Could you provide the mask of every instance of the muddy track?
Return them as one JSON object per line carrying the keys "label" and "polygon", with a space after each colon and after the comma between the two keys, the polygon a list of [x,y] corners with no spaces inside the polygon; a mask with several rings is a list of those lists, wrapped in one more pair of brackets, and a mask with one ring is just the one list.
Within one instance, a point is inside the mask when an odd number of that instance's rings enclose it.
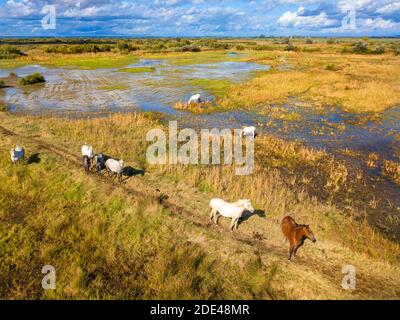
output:
{"label": "muddy track", "polygon": [[[203,229],[210,233],[217,238],[223,237],[251,247],[258,253],[268,255],[273,254],[273,256],[282,260],[282,267],[287,263],[287,247],[268,244],[261,239],[257,238],[257,235],[251,236],[246,235],[240,232],[231,232],[215,225],[208,219],[208,214],[203,217],[200,217],[192,212],[168,200],[168,196],[164,194],[159,190],[143,192],[136,189],[131,186],[127,186],[124,182],[121,184],[104,175],[99,175],[92,173],[91,176],[99,181],[116,188],[122,189],[128,196],[146,198],[159,203],[165,209],[172,215],[179,218],[183,218],[186,222]],[[36,145],[38,149],[44,150],[57,155],[68,161],[74,168],[81,167],[81,157],[61,147],[50,144],[35,138],[28,137],[21,135],[1,126],[0,127],[0,134],[17,137],[23,140],[28,141]],[[295,261],[296,265],[308,269],[313,265],[314,271],[325,275],[332,282],[337,281],[337,275],[335,271],[329,263],[315,257],[298,257]],[[371,282],[380,283],[392,288],[397,284],[389,283],[382,278],[372,277],[369,274],[365,283]],[[364,291],[360,285],[357,291],[368,298],[369,291]],[[381,292],[374,292],[374,296],[381,297]]]}

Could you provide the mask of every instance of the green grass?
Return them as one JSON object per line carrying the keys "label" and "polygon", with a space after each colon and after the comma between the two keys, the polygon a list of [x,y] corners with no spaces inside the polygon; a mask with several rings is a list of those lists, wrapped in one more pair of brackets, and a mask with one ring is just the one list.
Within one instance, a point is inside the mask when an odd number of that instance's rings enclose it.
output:
{"label": "green grass", "polygon": [[46,60],[43,64],[51,66],[64,67],[77,67],[83,69],[98,69],[102,68],[106,69],[111,68],[118,68],[137,62],[137,57],[130,55],[110,55],[81,55],[75,56],[62,55],[56,58]]}
{"label": "green grass", "polygon": [[191,85],[200,87],[200,88],[211,93],[218,98],[222,98],[226,93],[232,85],[232,84],[229,80],[215,79],[191,79],[187,82]]}
{"label": "green grass", "polygon": [[[53,118],[27,117],[0,114],[1,125],[27,137],[40,134],[40,141],[51,143],[75,155],[78,163],[69,163],[68,157],[58,156],[27,138],[1,135],[0,156],[0,271],[3,276],[0,286],[0,298],[125,298],[272,299],[339,299],[394,298],[398,290],[399,246],[370,227],[366,221],[359,221],[335,206],[335,202],[307,195],[307,183],[312,184],[321,193],[328,192],[335,180],[341,190],[347,186],[336,179],[342,177],[342,168],[325,153],[311,150],[298,144],[262,137],[256,140],[256,166],[253,176],[241,177],[233,175],[232,166],[150,166],[144,159],[147,147],[144,137],[150,128],[164,128],[162,124],[147,114],[116,115],[99,119],[70,120]],[[95,149],[125,160],[126,165],[146,169],[146,175],[130,178],[121,188],[84,173],[80,165],[79,152],[83,135],[86,142],[94,144]],[[253,216],[241,224],[237,234],[230,235],[227,219],[221,219],[219,228],[210,226],[208,202],[211,197],[219,197],[232,201],[238,198],[250,198],[255,208],[265,211],[266,217]],[[283,244],[279,221],[289,212],[301,223],[309,223],[318,239],[316,245],[307,241],[294,262],[287,263],[287,244]],[[41,162],[17,166],[11,165],[8,156],[9,148],[17,143],[25,145],[28,156],[38,152]],[[44,292],[40,288],[40,267],[45,264],[53,264],[58,271],[57,290]],[[340,289],[341,269],[346,263],[357,267],[357,290],[351,292]],[[188,210],[187,214],[163,209],[153,197],[156,189],[169,196],[169,201]],[[126,190],[140,190],[141,195],[127,194]],[[288,170],[295,176],[284,176]],[[352,189],[358,186],[352,181]]]}
{"label": "green grass", "polygon": [[[274,289],[267,277],[270,269],[262,264],[252,265],[251,271],[237,266],[234,260],[219,259],[214,250],[208,251],[202,244],[207,242],[215,248],[221,244],[213,241],[214,235],[174,215],[162,208],[154,198],[128,195],[122,190],[84,173],[80,166],[71,164],[67,160],[27,140],[10,136],[2,137],[0,148],[0,256],[0,271],[2,278],[0,285],[0,297],[5,299],[209,299],[270,298]],[[33,132],[52,131],[52,139],[67,138],[72,145],[78,144],[80,135],[75,136],[78,122],[61,122],[35,118],[39,121],[24,121],[22,117],[5,117],[15,122],[14,130],[29,135]],[[15,166],[10,163],[8,149],[17,143],[24,143],[28,157],[38,152],[39,162]],[[51,263],[56,268],[57,282],[55,291],[41,290],[41,267]],[[107,130],[125,132],[127,124],[135,124],[131,131],[141,135],[150,121],[140,116],[133,121],[121,118],[123,127],[121,131],[115,125],[107,126]],[[112,150],[114,141],[109,145],[103,145],[105,151],[117,154],[117,149]],[[134,139],[137,150],[141,150],[146,146]],[[100,127],[90,126],[91,130],[98,131]],[[140,178],[131,178],[140,183]],[[130,158],[128,164],[135,163]],[[143,192],[147,189],[139,187]]]}
{"label": "green grass", "polygon": [[123,72],[130,73],[145,73],[154,72],[156,69],[153,67],[131,67],[127,68],[122,68],[117,71]]}
{"label": "green grass", "polygon": [[155,59],[166,59],[170,64],[178,66],[183,66],[199,64],[204,64],[221,62],[226,61],[238,61],[238,58],[231,57],[226,53],[229,51],[212,51],[210,52],[200,52],[192,53],[194,52],[180,53],[169,53],[161,55],[159,54],[153,54],[149,55],[150,58]]}
{"label": "green grass", "polygon": [[0,68],[9,69],[18,68],[27,65],[34,64],[38,64],[51,67],[67,67],[83,69],[98,69],[102,68],[106,69],[113,68],[120,68],[133,63],[137,62],[138,58],[133,55],[109,54],[92,54],[70,55],[63,55],[59,54],[55,55],[34,55],[17,59],[10,60],[0,60]]}
{"label": "green grass", "polygon": [[[5,144],[0,147],[0,164],[3,169],[0,173],[0,271],[2,275],[0,286],[0,298],[5,299],[195,299],[250,298],[256,293],[261,297],[269,297],[262,282],[253,290],[251,282],[257,277],[262,280],[265,273],[261,265],[252,269],[251,273],[227,262],[217,260],[214,254],[206,252],[202,245],[194,241],[193,234],[200,232],[196,228],[173,216],[153,200],[139,197],[127,197],[123,192],[86,175],[79,166],[74,167],[60,157],[43,150],[39,153],[40,162],[16,166],[11,165],[5,147],[17,142],[10,138],[6,138]],[[41,267],[51,263],[56,269],[56,290],[41,290]],[[37,146],[26,144],[28,155],[38,152]]]}
{"label": "green grass", "polygon": [[32,61],[29,59],[23,58],[19,58],[21,59],[9,59],[1,60],[0,58],[0,69],[10,69],[22,67],[26,65],[32,64]]}

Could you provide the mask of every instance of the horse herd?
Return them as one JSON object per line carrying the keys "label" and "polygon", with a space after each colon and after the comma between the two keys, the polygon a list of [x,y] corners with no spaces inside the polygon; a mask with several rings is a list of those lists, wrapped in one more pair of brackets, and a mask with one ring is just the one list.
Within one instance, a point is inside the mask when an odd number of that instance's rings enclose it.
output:
{"label": "horse herd", "polygon": [[[244,212],[254,213],[255,211],[249,199],[241,199],[234,203],[230,203],[218,198],[214,198],[208,203],[211,210],[210,219],[217,225],[220,216],[231,219],[230,230],[237,231],[239,223],[243,216]],[[84,144],[81,149],[83,168],[88,174],[94,167],[97,174],[101,174],[102,170],[105,168],[111,177],[116,175],[120,184],[122,181],[122,176],[124,168],[124,164],[123,160],[117,160],[106,156],[101,153],[96,155],[92,146]],[[296,256],[297,251],[303,244],[306,239],[310,239],[312,242],[316,242],[316,238],[308,225],[298,224],[291,216],[287,216],[282,219],[281,226],[282,232],[285,238],[285,241],[289,241],[289,260]],[[11,163],[16,164],[24,161],[25,155],[24,147],[17,146],[10,151]]]}
{"label": "horse herd", "polygon": [[111,158],[107,157],[101,153],[96,155],[92,146],[85,144],[81,148],[82,160],[84,169],[86,172],[90,172],[93,165],[99,175],[103,169],[107,169],[109,176],[117,176],[119,182],[122,183],[122,176],[124,168],[124,160],[118,160]]}

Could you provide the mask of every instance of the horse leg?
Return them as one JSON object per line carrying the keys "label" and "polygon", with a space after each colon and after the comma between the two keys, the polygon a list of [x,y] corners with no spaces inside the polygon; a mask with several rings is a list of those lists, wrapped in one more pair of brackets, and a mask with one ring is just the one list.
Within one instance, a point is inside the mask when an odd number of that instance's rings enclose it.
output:
{"label": "horse leg", "polygon": [[235,228],[237,232],[238,228],[239,218],[237,218],[235,224]]}
{"label": "horse leg", "polygon": [[214,217],[215,213],[213,208],[211,211],[210,218],[210,220],[214,220]]}
{"label": "horse leg", "polygon": [[293,256],[296,257],[297,250],[303,245],[301,243],[294,248]]}
{"label": "horse leg", "polygon": [[230,229],[233,233],[233,230],[235,226],[236,219],[232,218],[232,220],[230,225]]}
{"label": "horse leg", "polygon": [[218,225],[219,217],[218,211],[216,210],[215,209],[213,220],[214,218],[214,222],[217,226]]}
{"label": "horse leg", "polygon": [[294,246],[290,245],[289,256],[288,260],[291,261],[292,253],[293,255]]}

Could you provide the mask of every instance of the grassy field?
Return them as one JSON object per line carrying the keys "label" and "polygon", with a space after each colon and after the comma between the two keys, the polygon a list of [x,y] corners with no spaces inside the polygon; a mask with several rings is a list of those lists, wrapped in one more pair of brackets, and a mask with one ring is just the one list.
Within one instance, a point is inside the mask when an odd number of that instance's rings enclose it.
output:
{"label": "grassy field", "polygon": [[193,86],[199,87],[213,94],[215,97],[220,98],[224,97],[229,89],[232,85],[232,83],[228,80],[206,79],[189,79],[189,84]]}
{"label": "grassy field", "polygon": [[[322,53],[288,52],[273,52],[253,58],[253,61],[262,62],[273,65],[272,70],[241,85],[233,86],[227,93],[225,98],[219,103],[223,106],[233,108],[242,107],[250,109],[261,105],[277,103],[285,103],[289,97],[296,97],[312,107],[318,107],[326,105],[337,105],[342,107],[347,111],[360,113],[365,112],[378,112],[390,107],[398,105],[400,98],[400,79],[397,75],[400,71],[400,57],[391,55],[374,56],[364,55]],[[333,65],[334,71],[328,69]]]}
{"label": "grassy field", "polygon": [[[0,187],[1,251],[1,273],[4,277],[0,287],[0,296],[4,298],[132,298],[313,299],[355,299],[398,298],[400,258],[398,244],[382,236],[364,220],[348,214],[329,200],[324,201],[312,196],[303,187],[299,189],[300,167],[327,168],[328,175],[323,187],[334,190],[346,187],[344,170],[324,152],[262,136],[256,144],[257,163],[254,174],[248,177],[234,176],[232,166],[150,166],[145,161],[146,147],[145,134],[149,128],[164,127],[159,121],[146,114],[116,115],[101,119],[73,120],[17,116],[0,113],[1,125],[14,133],[2,130]],[[125,160],[125,165],[145,170],[145,174],[126,178],[121,186],[107,178],[84,174],[80,164],[79,150],[83,141],[93,143],[97,151]],[[209,221],[208,201],[213,197],[220,197],[230,200],[249,197],[258,212],[241,223],[237,235],[228,231],[228,221],[221,219],[219,228]],[[292,264],[287,261],[288,244],[283,242],[279,221],[288,212],[301,222],[310,224],[318,240],[315,244],[307,241]],[[40,287],[41,267],[45,264],[55,265],[57,272],[57,290],[44,292]],[[8,158],[8,149],[17,142],[27,147],[28,165],[12,166]],[[341,288],[342,267],[349,264],[357,267],[357,289],[349,292]],[[288,182],[283,172],[288,168],[299,174]],[[168,195],[167,203],[156,201],[162,196]]]}
{"label": "grassy field", "polygon": [[39,64],[50,67],[63,67],[85,69],[112,68],[118,68],[137,62],[137,57],[130,55],[126,55],[109,53],[87,54],[72,55],[35,53],[18,59],[10,60],[0,60],[0,68],[9,69],[32,64]]}

